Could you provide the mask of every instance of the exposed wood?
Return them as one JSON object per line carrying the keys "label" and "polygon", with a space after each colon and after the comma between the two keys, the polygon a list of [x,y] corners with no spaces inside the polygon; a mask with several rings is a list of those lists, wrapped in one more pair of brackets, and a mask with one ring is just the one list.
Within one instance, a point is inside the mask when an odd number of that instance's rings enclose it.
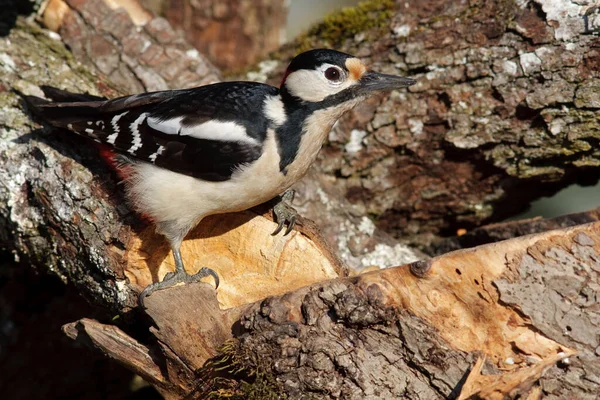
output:
{"label": "exposed wood", "polygon": [[[440,399],[449,397],[499,399],[539,395],[539,385],[547,397],[562,398],[567,394],[576,398],[592,398],[597,394],[600,371],[597,361],[599,310],[589,301],[600,288],[600,223],[592,223],[453,252],[433,259],[423,278],[412,274],[410,265],[320,283],[239,308],[217,311],[213,292],[208,285],[196,284],[157,293],[149,299],[157,305],[182,304],[183,299],[193,299],[194,306],[185,303],[181,312],[171,312],[168,319],[155,318],[160,348],[167,349],[166,363],[203,377],[203,389],[195,398],[201,398],[211,391],[228,390],[242,397],[252,389],[235,387],[232,381],[214,380],[214,371],[208,366],[201,368],[208,359],[219,359],[218,348],[228,339],[234,338],[237,352],[245,361],[230,367],[245,369],[252,385],[272,385],[269,390],[296,398],[305,396],[377,399],[383,398]],[[164,335],[168,330],[178,328],[193,335]],[[105,332],[97,329],[86,334],[103,336]],[[196,379],[190,376],[189,388]],[[181,369],[173,375],[181,377]]]}
{"label": "exposed wood", "polygon": [[[67,326],[64,331],[134,369],[152,381],[166,398],[198,397],[215,390],[244,397],[284,393],[295,399],[308,392],[316,397],[377,398],[403,397],[430,399],[463,396],[535,396],[561,397],[594,398],[600,381],[597,295],[599,291],[600,225],[593,223],[460,251],[410,265],[348,277],[336,253],[308,223],[289,236],[269,236],[275,225],[261,210],[210,218],[186,240],[183,257],[190,270],[210,265],[223,277],[223,287],[216,292],[210,282],[156,292],[147,299],[146,315],[133,309],[140,289],[172,268],[171,258],[160,238],[128,211],[113,175],[97,159],[96,150],[83,140],[67,133],[37,129],[11,87],[27,94],[40,94],[38,86],[45,83],[76,91],[112,96],[118,93],[102,74],[97,75],[79,64],[53,36],[21,21],[8,38],[0,38],[0,238],[2,245],[22,261],[69,281],[94,304],[131,317],[131,323],[142,326],[147,315],[152,320],[151,341],[87,319]],[[345,150],[350,128],[369,124],[369,133],[384,139],[374,118],[400,110],[392,138],[410,132],[411,140],[385,153],[397,161],[420,162],[416,175],[386,164],[376,155],[356,171],[330,167],[347,154],[326,150],[321,168],[338,175],[326,191],[305,191],[318,199],[300,199],[301,206],[336,222],[326,227],[326,237],[348,254],[339,254],[363,267],[370,265],[366,253],[385,253],[397,248],[394,240],[378,231],[366,215],[377,209],[351,195],[353,186],[335,184],[336,178],[381,195],[412,204],[401,229],[414,233],[447,229],[447,216],[474,224],[489,217],[479,211],[507,205],[485,190],[507,190],[499,184],[527,181],[531,172],[520,157],[550,150],[539,157],[567,171],[585,171],[583,159],[595,160],[595,148],[577,152],[578,139],[559,132],[545,143],[533,140],[552,131],[511,114],[518,107],[485,127],[509,120],[520,141],[503,137],[457,151],[457,143],[473,143],[490,132],[476,130],[479,107],[467,116],[459,104],[475,105],[477,96],[458,96],[456,87],[485,88],[482,97],[488,101],[488,76],[454,77],[453,71],[465,71],[452,60],[444,72],[419,77],[419,69],[445,58],[433,57],[432,48],[468,53],[469,62],[510,81],[490,86],[507,90],[521,82],[537,89],[544,71],[510,77],[484,56],[489,49],[476,41],[485,37],[504,49],[503,37],[523,51],[535,52],[535,41],[522,39],[508,28],[497,36],[484,36],[490,27],[485,16],[502,6],[481,2],[481,13],[470,14],[462,3],[429,9],[429,2],[409,17],[420,17],[411,40],[424,48],[412,48],[396,36],[383,43],[365,33],[372,53],[360,53],[361,37],[355,50],[380,67],[392,60],[399,70],[411,70],[429,88],[368,103],[339,126],[330,139]],[[544,44],[553,51],[581,55],[583,62],[567,83],[596,84],[597,74],[588,68],[595,41],[583,36],[573,36],[574,50],[552,35]],[[89,18],[101,9],[100,2],[68,0],[72,10],[73,23],[60,26],[63,31],[107,21]],[[519,155],[483,177],[477,163],[488,159],[499,146],[507,146]],[[441,186],[457,197],[448,201],[425,188],[450,171],[459,171],[453,187]],[[589,122],[586,109],[596,110],[593,96],[577,94],[565,106]],[[442,90],[451,101],[446,112],[424,116],[418,112],[440,106],[425,100]],[[460,36],[467,30],[475,35],[468,49],[436,43],[435,38]],[[584,127],[569,121],[572,131],[594,136],[597,122]],[[539,107],[526,103],[543,117],[560,109],[551,104]],[[89,36],[71,36],[89,44],[106,34],[94,30]],[[558,156],[556,138],[572,152],[567,160]],[[405,116],[413,125],[423,121],[421,136],[402,124]],[[127,30],[135,25],[117,8],[114,21],[127,22]],[[548,62],[553,68],[549,80],[558,80],[563,66]],[[388,16],[401,34],[404,15]],[[384,189],[371,187],[367,176],[380,178]],[[456,25],[456,13],[477,25]],[[552,34],[568,34],[568,16],[567,21]],[[326,205],[325,197],[336,199],[341,192],[349,197]],[[397,179],[413,179],[408,186],[397,186]],[[510,12],[505,21],[521,21]],[[138,33],[145,38],[150,21]],[[114,71],[128,63],[119,58]],[[589,45],[590,52],[582,54],[582,45]],[[452,17],[433,20],[432,14]],[[481,179],[486,189],[477,194]],[[458,197],[456,187],[467,187]],[[494,374],[494,384],[483,374]],[[464,118],[474,124],[459,125]],[[400,221],[393,217],[388,228]],[[515,12],[514,4],[502,4]],[[376,143],[369,138],[362,146]],[[550,13],[547,18],[564,18]]]}
{"label": "exposed wood", "polygon": [[83,343],[90,338],[93,342],[86,344],[98,349],[110,357],[114,357],[118,361],[128,365],[135,373],[139,374],[147,381],[155,385],[160,387],[168,385],[168,380],[163,374],[158,366],[152,361],[152,357],[148,348],[138,343],[117,327],[110,325],[104,325],[94,320],[87,319],[83,319],[73,323],[63,326],[63,332],[73,340],[77,340]]}
{"label": "exposed wood", "polygon": [[[283,294],[289,290],[323,280],[346,275],[344,267],[316,231],[294,231],[288,236],[279,235],[271,236],[276,226],[274,222],[251,211],[247,211],[226,216],[219,215],[206,218],[200,225],[189,234],[181,249],[185,260],[194,260],[186,264],[193,273],[205,266],[209,266],[217,272],[221,281],[218,292],[219,303],[221,307],[227,308],[249,303],[276,294]],[[136,286],[141,290],[149,284],[162,279],[167,272],[174,270],[174,262],[168,245],[162,236],[155,233],[153,227],[149,227],[129,242],[126,255],[127,265],[124,272],[130,284]]]}
{"label": "exposed wood", "polygon": [[[54,0],[40,13],[47,26],[59,32],[78,59],[105,72],[119,87],[124,93],[133,93],[145,90],[172,89],[194,86],[202,82],[215,81],[218,77],[210,65],[206,68],[198,67],[193,74],[188,70],[180,74],[174,73],[187,64],[179,59],[181,49],[198,58],[201,65],[207,64],[203,55],[195,55],[193,47],[182,41],[164,19],[156,18],[142,27],[133,22],[141,18],[134,15],[127,15],[127,10],[136,9],[137,0],[121,0],[129,6],[125,9],[114,9],[113,2],[89,0],[69,1]],[[311,172],[298,186],[296,205],[300,203],[300,210],[318,221],[324,236],[343,261],[352,268],[359,269],[375,265],[386,267],[406,263],[424,257],[422,253],[403,245],[387,233],[377,228],[365,214],[364,209],[354,207],[344,196],[344,192],[333,186],[329,179]],[[239,18],[243,9],[255,8],[253,12],[268,13],[269,7],[277,8],[283,4],[269,5],[244,1],[229,10],[233,12],[232,21],[212,21],[222,30],[232,25],[239,29],[241,25],[235,23]],[[243,53],[238,51],[232,57],[245,56],[255,59],[267,49],[260,46],[249,48],[245,45]],[[119,57],[106,58],[106,46],[94,47],[93,43],[106,43]],[[107,29],[101,21],[119,21],[119,29]],[[219,41],[211,41],[209,45],[218,49],[223,43]],[[268,30],[270,25],[278,23],[276,19],[260,28]],[[226,34],[222,39],[226,42],[225,47],[232,45]],[[256,45],[262,40],[255,36],[251,38]],[[55,8],[60,9],[63,15],[56,16]],[[250,19],[245,23],[254,25],[256,20]],[[192,12],[188,6],[182,13]],[[110,63],[109,67],[97,63]],[[176,76],[168,81],[167,76]],[[242,29],[241,34],[249,34]],[[169,59],[172,54],[176,60]],[[200,12],[206,11],[199,7]]]}
{"label": "exposed wood", "polygon": [[427,254],[440,255],[457,249],[474,247],[478,245],[489,243],[525,235],[544,232],[550,230],[569,227],[582,224],[598,221],[600,220],[600,207],[589,211],[545,219],[540,217],[492,224],[488,225],[468,231],[461,235],[437,240],[430,245],[427,250]]}
{"label": "exposed wood", "polygon": [[[5,123],[0,150],[2,162],[0,194],[1,212],[0,236],[4,246],[14,250],[20,258],[59,275],[63,280],[72,282],[98,304],[120,311],[136,306],[136,297],[146,285],[163,277],[166,272],[173,269],[172,257],[162,237],[153,233],[154,228],[138,220],[127,208],[115,177],[100,160],[96,149],[85,140],[67,132],[32,130],[35,125],[28,117],[16,93],[5,92],[2,111]],[[223,284],[219,293],[219,300],[223,306],[229,307],[257,300],[271,294],[281,294],[301,286],[347,274],[335,254],[309,222],[302,223],[292,234],[271,236],[276,226],[265,209],[209,218],[190,235],[182,247],[182,254],[188,268],[196,270],[208,265],[221,275]],[[5,89],[12,86],[28,94],[40,94],[37,85],[53,83],[75,91],[87,91],[98,95],[98,87],[113,96],[104,79],[93,75],[74,63],[62,46],[32,26],[22,25],[15,29],[2,49],[14,67],[0,77],[0,83]],[[72,70],[57,67],[66,61]],[[50,77],[34,72],[41,67]],[[35,60],[30,55],[32,51],[39,55]]]}

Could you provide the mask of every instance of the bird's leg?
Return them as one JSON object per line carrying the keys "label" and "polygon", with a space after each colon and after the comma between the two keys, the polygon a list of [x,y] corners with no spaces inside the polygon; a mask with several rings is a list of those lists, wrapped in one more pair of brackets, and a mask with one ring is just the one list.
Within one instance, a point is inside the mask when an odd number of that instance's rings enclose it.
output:
{"label": "bird's leg", "polygon": [[278,225],[276,229],[272,234],[273,236],[278,234],[282,230],[284,226],[287,222],[288,226],[284,234],[284,236],[289,234],[295,226],[298,214],[298,213],[291,205],[294,198],[295,192],[293,189],[289,189],[283,193],[280,197],[280,201],[274,206],[273,211],[276,221]]}
{"label": "bird's leg", "polygon": [[203,267],[195,274],[191,275],[186,272],[183,263],[179,246],[172,246],[175,264],[175,271],[167,273],[162,281],[151,284],[144,289],[140,295],[139,300],[139,304],[145,309],[144,302],[145,297],[156,291],[174,286],[180,283],[186,284],[187,283],[198,282],[203,278],[210,275],[214,277],[216,289],[219,285],[219,278],[215,271],[209,268]]}

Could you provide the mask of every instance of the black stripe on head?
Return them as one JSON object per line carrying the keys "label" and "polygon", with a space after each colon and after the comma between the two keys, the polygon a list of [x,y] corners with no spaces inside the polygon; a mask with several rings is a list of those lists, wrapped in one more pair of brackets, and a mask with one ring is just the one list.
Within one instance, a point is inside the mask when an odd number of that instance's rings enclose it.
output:
{"label": "black stripe on head", "polygon": [[344,69],[346,69],[345,61],[349,58],[354,58],[352,55],[329,49],[315,49],[299,54],[292,60],[287,69],[286,76],[292,72],[304,69],[312,70],[325,63],[336,65]]}

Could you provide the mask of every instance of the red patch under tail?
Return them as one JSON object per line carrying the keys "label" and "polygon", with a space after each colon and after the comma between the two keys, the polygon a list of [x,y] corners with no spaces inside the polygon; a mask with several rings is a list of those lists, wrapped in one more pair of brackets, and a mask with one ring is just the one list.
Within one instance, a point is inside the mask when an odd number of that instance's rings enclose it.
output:
{"label": "red patch under tail", "polygon": [[[119,178],[123,181],[125,181],[132,177],[134,173],[132,166],[126,163],[120,162],[117,155],[110,146],[103,144],[97,144],[100,156],[117,174]],[[147,222],[152,223],[153,221],[152,217],[146,214],[142,213],[138,211],[138,215],[140,215],[143,220]]]}

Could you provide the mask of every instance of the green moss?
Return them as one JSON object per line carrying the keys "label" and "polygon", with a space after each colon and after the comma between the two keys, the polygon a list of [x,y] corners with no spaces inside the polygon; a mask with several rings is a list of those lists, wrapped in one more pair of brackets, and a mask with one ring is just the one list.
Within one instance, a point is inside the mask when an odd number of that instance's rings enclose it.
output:
{"label": "green moss", "polygon": [[308,50],[314,47],[316,40],[331,47],[337,47],[346,39],[351,38],[355,35],[370,29],[379,28],[381,29],[386,27],[389,21],[394,14],[394,1],[390,0],[366,0],[353,7],[347,7],[326,16],[322,22],[309,29],[306,33],[301,35],[293,42],[297,53]]}
{"label": "green moss", "polygon": [[219,355],[210,360],[200,372],[199,376],[210,376],[205,379],[201,379],[197,387],[205,387],[209,381],[211,390],[206,394],[206,398],[213,400],[227,399],[232,400],[276,400],[284,398],[274,377],[269,373],[270,369],[263,359],[245,350],[238,340],[232,339],[224,344],[219,350]]}
{"label": "green moss", "polygon": [[[359,33],[368,33],[372,35],[378,34],[389,26],[391,19],[396,12],[394,0],[366,0],[353,7],[347,7],[332,13],[324,17],[323,21],[315,25],[306,32],[300,35],[295,39],[270,54],[265,60],[279,60],[283,62],[288,62],[296,55],[307,50],[326,47],[331,48],[341,48],[346,39],[350,39]],[[247,79],[246,74],[251,71],[259,71],[258,62],[254,65],[245,67],[239,70],[227,73],[226,78]],[[352,49],[345,48],[341,51],[353,52]],[[370,31],[373,29],[379,32]]]}

